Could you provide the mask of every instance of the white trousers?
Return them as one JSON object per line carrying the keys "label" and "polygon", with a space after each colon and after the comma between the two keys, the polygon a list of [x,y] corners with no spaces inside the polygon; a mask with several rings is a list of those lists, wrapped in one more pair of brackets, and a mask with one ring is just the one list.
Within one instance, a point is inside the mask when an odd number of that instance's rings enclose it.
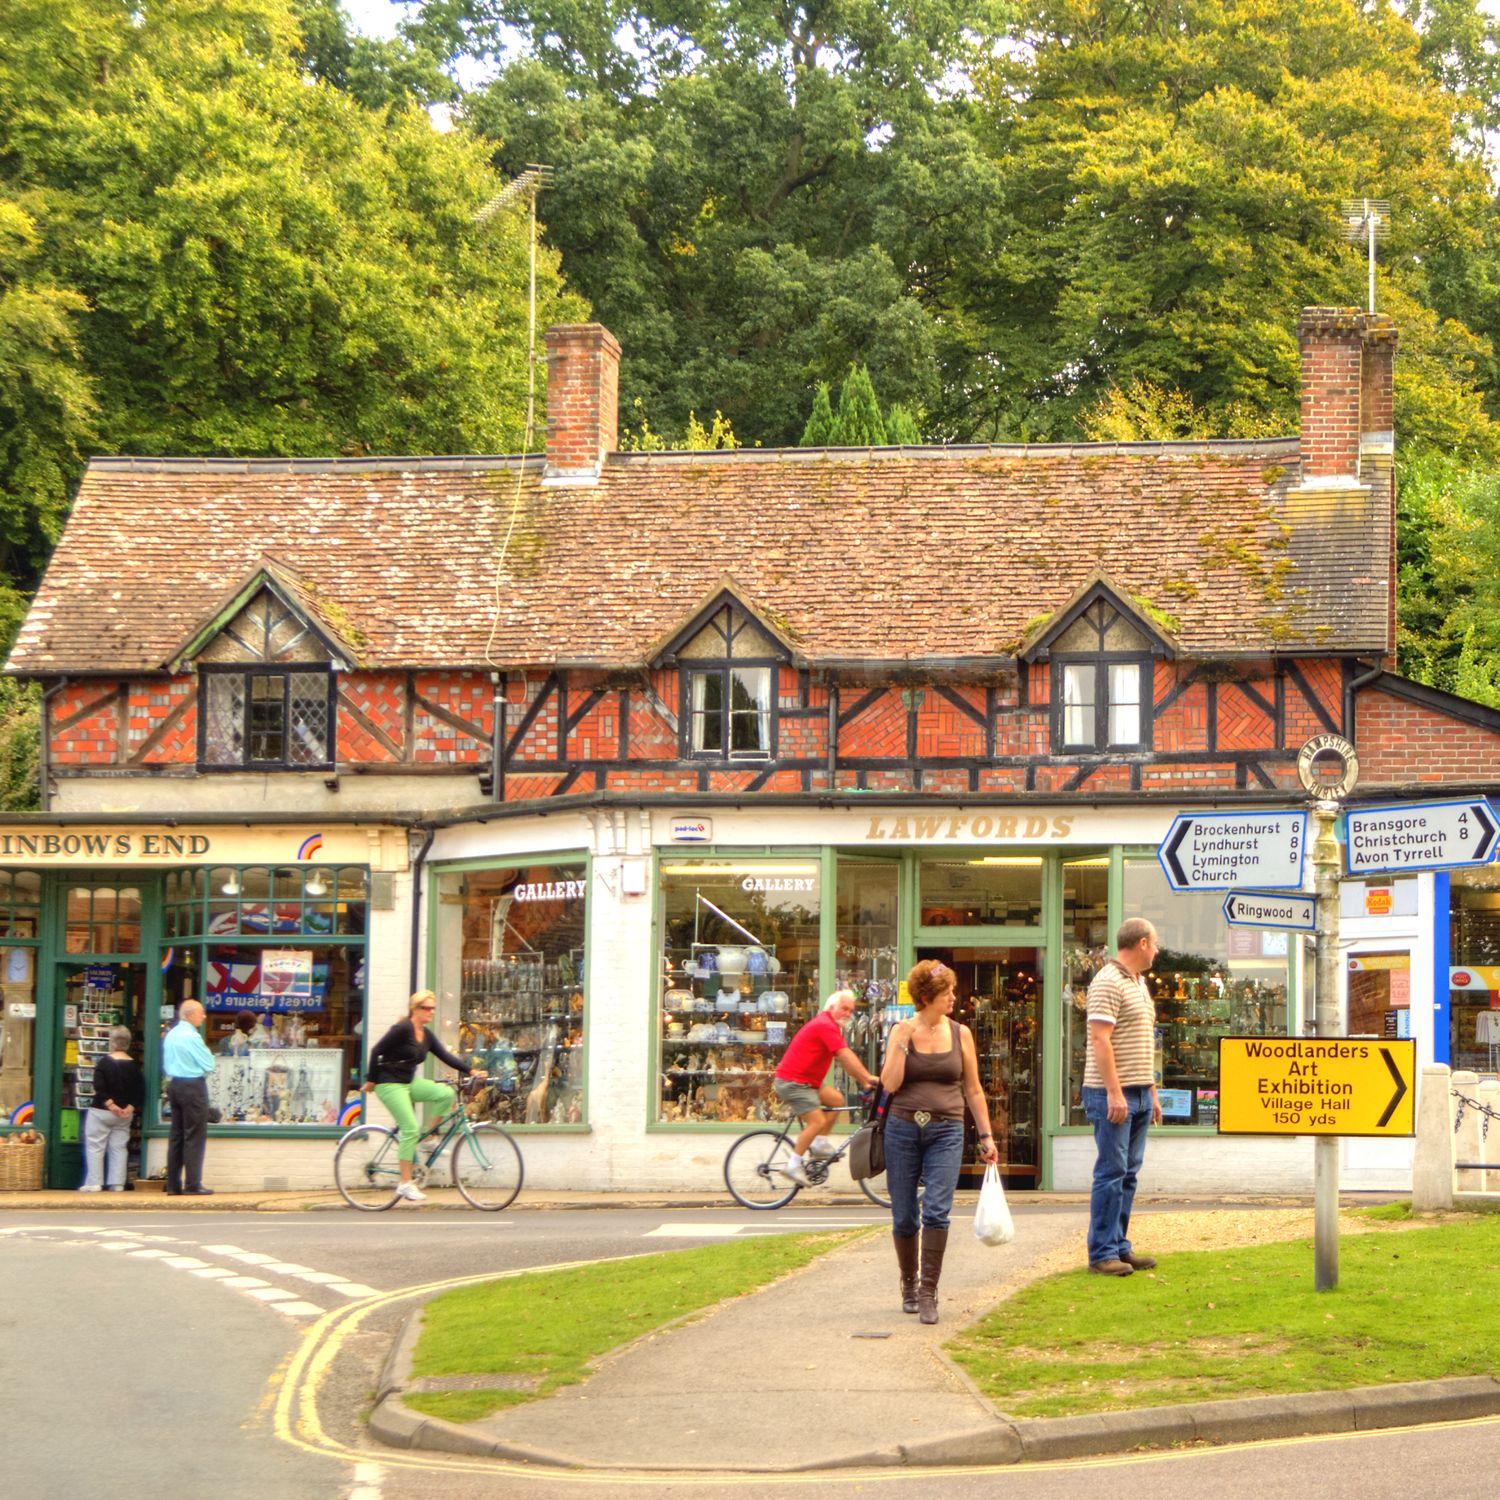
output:
{"label": "white trousers", "polygon": [[123,1188],[127,1179],[127,1153],[132,1117],[120,1117],[105,1109],[90,1107],[85,1122],[85,1187],[98,1188],[106,1185]]}

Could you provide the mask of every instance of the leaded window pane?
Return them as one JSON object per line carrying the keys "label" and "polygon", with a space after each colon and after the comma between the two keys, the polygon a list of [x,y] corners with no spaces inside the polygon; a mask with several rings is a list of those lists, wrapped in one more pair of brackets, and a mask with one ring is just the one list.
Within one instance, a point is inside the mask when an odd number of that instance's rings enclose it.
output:
{"label": "leaded window pane", "polygon": [[692,747],[696,752],[718,752],[723,750],[723,698],[724,680],[721,672],[695,673],[691,679],[692,699]]}
{"label": "leaded window pane", "polygon": [[730,754],[767,754],[770,746],[770,706],[771,668],[736,668],[731,671],[730,724]]}
{"label": "leaded window pane", "polygon": [[288,759],[290,763],[300,765],[323,765],[330,759],[329,748],[328,681],[322,674],[297,673],[290,676],[290,715],[291,731]]}
{"label": "leaded window pane", "polygon": [[205,747],[205,763],[213,765],[239,765],[244,761],[245,680],[238,675],[217,673],[204,677],[206,704]]}

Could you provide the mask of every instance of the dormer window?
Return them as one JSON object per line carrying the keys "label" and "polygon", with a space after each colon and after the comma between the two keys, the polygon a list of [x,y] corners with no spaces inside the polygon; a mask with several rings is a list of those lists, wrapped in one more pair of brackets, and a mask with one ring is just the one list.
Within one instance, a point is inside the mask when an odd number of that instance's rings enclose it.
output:
{"label": "dormer window", "polygon": [[1052,753],[1063,755],[1100,755],[1116,752],[1139,752],[1151,749],[1154,661],[1175,654],[1171,639],[1102,575],[1097,575],[1080,588],[1068,605],[1042,624],[1022,648],[1022,660],[1051,662]]}
{"label": "dormer window", "polygon": [[789,657],[785,646],[728,592],[723,592],[705,609],[699,612],[662,658],[676,660],[681,684],[681,753],[686,759],[740,761],[770,759],[775,755],[777,724],[777,690],[780,667]]}

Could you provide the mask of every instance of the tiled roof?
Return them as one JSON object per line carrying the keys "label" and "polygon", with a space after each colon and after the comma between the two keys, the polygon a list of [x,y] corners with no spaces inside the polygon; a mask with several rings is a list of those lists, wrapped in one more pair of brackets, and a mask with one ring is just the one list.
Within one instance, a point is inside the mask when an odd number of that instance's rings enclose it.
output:
{"label": "tiled roof", "polygon": [[10,670],[35,674],[160,670],[225,594],[268,556],[287,568],[359,646],[365,667],[569,664],[636,667],[729,576],[807,662],[1006,657],[1093,574],[1104,574],[1165,624],[1186,655],[1386,649],[1388,544],[1371,502],[1296,490],[1296,440],[1244,442],[611,455],[597,486],[545,485],[539,459],[97,460],[90,465],[63,537],[12,654]]}

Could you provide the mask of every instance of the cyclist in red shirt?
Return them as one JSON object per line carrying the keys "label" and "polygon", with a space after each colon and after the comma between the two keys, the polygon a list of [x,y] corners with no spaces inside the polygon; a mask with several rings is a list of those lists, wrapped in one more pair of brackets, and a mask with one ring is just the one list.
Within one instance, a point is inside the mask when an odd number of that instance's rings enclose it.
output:
{"label": "cyclist in red shirt", "polygon": [[843,1030],[856,1006],[856,998],[850,990],[839,990],[829,997],[821,1013],[805,1024],[792,1038],[777,1069],[774,1086],[778,1097],[802,1120],[804,1128],[796,1140],[786,1166],[778,1170],[801,1186],[812,1186],[803,1165],[806,1154],[833,1155],[834,1148],[825,1133],[838,1117],[834,1112],[846,1103],[841,1091],[826,1081],[833,1061],[838,1063],[866,1089],[874,1086],[876,1079],[845,1041]]}

